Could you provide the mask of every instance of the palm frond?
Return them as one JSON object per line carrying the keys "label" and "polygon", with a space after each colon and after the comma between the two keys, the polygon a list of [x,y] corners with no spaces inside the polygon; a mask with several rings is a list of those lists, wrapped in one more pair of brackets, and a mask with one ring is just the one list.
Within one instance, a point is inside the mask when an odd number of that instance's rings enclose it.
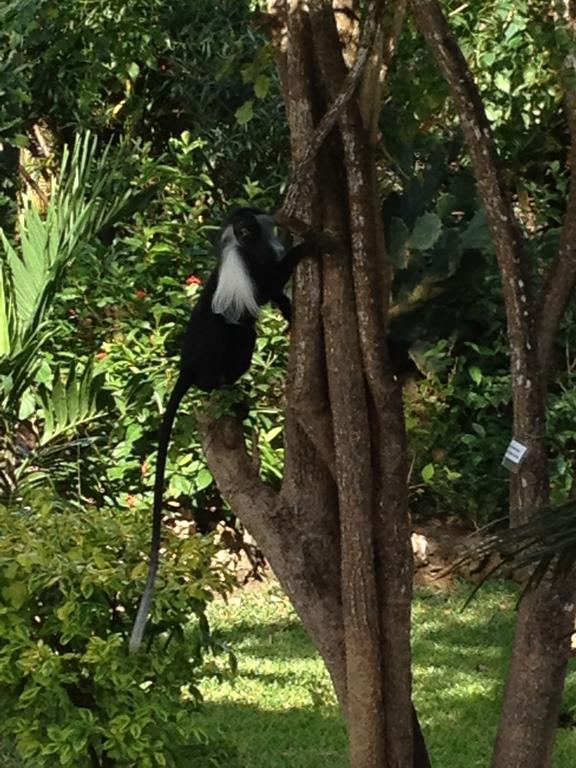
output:
{"label": "palm frond", "polygon": [[9,286],[7,284],[8,275],[3,263],[0,263],[0,359],[5,356],[10,355],[12,350],[11,345],[11,339],[13,335],[13,326],[14,322],[13,313],[13,307],[11,303],[8,299]]}
{"label": "palm frond", "polygon": [[40,392],[44,422],[39,444],[43,447],[67,434],[75,432],[79,427],[91,421],[99,416],[101,412],[98,403],[98,398],[103,389],[103,375],[94,376],[92,361],[87,364],[82,372],[78,373],[75,366],[70,369],[66,381],[62,381],[58,375],[51,391],[44,388]]}
{"label": "palm frond", "polygon": [[562,505],[543,509],[526,524],[509,529],[499,529],[482,536],[480,540],[472,541],[453,565],[454,570],[466,562],[481,560],[495,554],[500,555],[500,561],[491,572],[506,565],[518,569],[535,566],[523,592],[540,583],[544,577],[560,578],[573,570],[576,563],[576,501],[572,500]]}
{"label": "palm frond", "polygon": [[149,190],[138,191],[131,187],[123,171],[125,152],[112,150],[110,142],[101,149],[96,136],[88,132],[77,138],[72,148],[64,147],[60,171],[52,186],[50,199],[43,215],[36,209],[30,200],[26,200],[19,218],[18,247],[10,241],[5,232],[0,229],[0,261],[3,267],[0,282],[0,370],[7,365],[13,370],[22,364],[28,367],[11,380],[11,397],[23,393],[14,380],[18,378],[19,386],[27,386],[40,359],[35,353],[38,349],[38,340],[45,340],[45,325],[56,296],[60,290],[68,267],[99,232],[117,222],[122,214],[129,215],[149,201]]}

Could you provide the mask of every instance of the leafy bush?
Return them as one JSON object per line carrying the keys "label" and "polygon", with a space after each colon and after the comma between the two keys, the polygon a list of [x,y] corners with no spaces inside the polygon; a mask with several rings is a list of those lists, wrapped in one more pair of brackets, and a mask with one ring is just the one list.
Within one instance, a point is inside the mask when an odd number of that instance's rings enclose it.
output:
{"label": "leafy bush", "polygon": [[[81,509],[59,503],[38,502],[33,510],[0,508],[0,671],[0,737],[7,742],[15,741],[20,757],[35,768],[58,766],[188,766],[209,764],[210,751],[192,716],[200,701],[197,683],[203,650],[211,644],[204,610],[213,593],[225,591],[229,579],[222,569],[212,564],[214,546],[208,539],[197,536],[187,538],[169,531],[153,610],[146,654],[128,656],[127,640],[147,569],[139,554],[148,542],[134,510]],[[190,632],[183,631],[193,616]]]}
{"label": "leafy bush", "polygon": [[505,514],[507,494],[506,472],[501,466],[502,457],[512,434],[512,416],[510,400],[510,384],[502,348],[484,347],[468,342],[457,355],[445,339],[420,352],[428,369],[427,377],[408,389],[406,400],[406,418],[412,456],[411,491],[420,512],[463,515],[469,520],[481,524]]}
{"label": "leafy bush", "polygon": [[[72,148],[64,147],[60,172],[53,182],[44,210],[38,210],[30,199],[25,198],[16,235],[11,239],[0,226],[0,262],[2,266],[0,281],[0,428],[4,460],[0,473],[0,490],[6,495],[40,481],[46,482],[46,473],[41,472],[50,463],[49,457],[62,448],[57,443],[97,416],[101,381],[93,375],[93,360],[88,357],[80,367],[73,355],[66,360],[66,376],[62,377],[59,370],[51,369],[45,353],[55,328],[51,323],[51,314],[68,272],[77,260],[81,261],[91,252],[98,234],[124,216],[128,216],[145,199],[130,186],[125,174],[125,153],[111,150],[111,145],[101,148],[96,137],[87,133],[78,136]],[[45,423],[38,430],[37,417],[41,411]]]}

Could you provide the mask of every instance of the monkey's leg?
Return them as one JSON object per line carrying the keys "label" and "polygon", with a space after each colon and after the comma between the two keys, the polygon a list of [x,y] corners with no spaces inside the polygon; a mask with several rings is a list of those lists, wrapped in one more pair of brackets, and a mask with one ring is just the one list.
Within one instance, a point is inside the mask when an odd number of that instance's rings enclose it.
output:
{"label": "monkey's leg", "polygon": [[278,307],[282,315],[289,325],[291,325],[292,319],[292,307],[291,300],[283,292],[279,292],[277,295],[272,298],[272,302]]}

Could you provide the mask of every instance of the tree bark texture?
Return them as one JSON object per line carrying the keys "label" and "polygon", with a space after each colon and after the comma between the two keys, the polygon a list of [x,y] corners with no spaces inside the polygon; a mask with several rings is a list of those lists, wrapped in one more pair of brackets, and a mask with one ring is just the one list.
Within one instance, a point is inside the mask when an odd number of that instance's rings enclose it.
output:
{"label": "tree bark texture", "polygon": [[[418,722],[411,705],[410,640],[412,559],[407,501],[407,466],[401,391],[388,366],[385,332],[390,270],[386,256],[371,144],[374,108],[363,118],[359,95],[370,108],[369,89],[360,81],[365,62],[381,60],[373,45],[383,40],[381,2],[368,2],[365,19],[369,28],[354,32],[357,17],[347,16],[351,23],[337,25],[335,10],[329,0],[270,0],[269,9],[290,132],[294,177],[278,220],[303,222],[314,231],[328,231],[339,247],[324,247],[320,258],[304,261],[297,271],[294,288],[295,308],[287,382],[284,480],[279,494],[264,486],[249,456],[240,424],[229,418],[204,418],[201,426],[208,463],[224,497],[256,538],[328,667],[347,722],[352,768],[427,768],[430,764]],[[357,2],[339,2],[344,13],[356,13]],[[372,75],[374,107],[380,84]],[[348,34],[357,50],[351,54],[345,38]]]}
{"label": "tree bark texture", "polygon": [[[510,346],[514,417],[514,437],[529,447],[526,462],[511,479],[510,517],[513,526],[525,522],[549,501],[549,484],[545,436],[546,390],[552,358],[553,341],[576,280],[576,217],[574,164],[569,200],[559,251],[551,266],[539,298],[535,297],[519,227],[512,208],[510,191],[506,188],[499,158],[481,98],[471,73],[437,0],[410,0],[416,20],[448,84],[458,113],[494,244],[500,270]],[[574,575],[553,583],[544,581],[522,601],[519,609],[514,645],[492,768],[546,768],[551,765],[553,743],[560,707],[567,662],[570,632],[574,619],[576,585]],[[576,123],[573,112],[568,121],[573,135],[571,158],[575,162],[574,140]],[[574,108],[574,96],[568,95],[568,104]]]}

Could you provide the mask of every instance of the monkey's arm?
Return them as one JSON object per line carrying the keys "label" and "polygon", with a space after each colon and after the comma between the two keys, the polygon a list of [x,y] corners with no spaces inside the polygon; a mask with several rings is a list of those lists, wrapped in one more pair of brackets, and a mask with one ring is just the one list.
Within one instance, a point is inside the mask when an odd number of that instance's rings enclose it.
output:
{"label": "monkey's arm", "polygon": [[312,238],[290,249],[279,263],[275,266],[274,279],[274,291],[271,297],[271,301],[279,308],[284,319],[291,325],[292,319],[292,307],[291,300],[284,294],[283,289],[301,259],[310,255],[316,255],[318,248],[316,240]]}
{"label": "monkey's arm", "polygon": [[[279,294],[290,278],[293,272],[301,259],[307,256],[316,254],[318,250],[318,246],[315,239],[311,239],[291,248],[276,266],[274,271],[275,281]],[[275,295],[274,301],[278,303]]]}
{"label": "monkey's arm", "polygon": [[281,291],[279,291],[278,294],[273,297],[272,302],[277,306],[285,320],[291,325],[292,319],[292,307],[291,300]]}

